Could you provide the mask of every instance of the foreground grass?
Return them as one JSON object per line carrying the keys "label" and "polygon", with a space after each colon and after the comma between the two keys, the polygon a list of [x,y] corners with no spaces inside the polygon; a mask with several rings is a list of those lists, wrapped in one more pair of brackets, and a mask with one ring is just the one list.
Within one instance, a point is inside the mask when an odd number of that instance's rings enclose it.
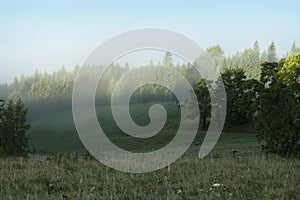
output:
{"label": "foreground grass", "polygon": [[36,157],[25,159],[9,158],[0,160],[0,199],[120,199],[290,199],[299,199],[300,195],[300,160],[287,160],[276,157],[266,159],[258,155],[253,154],[232,156],[226,154],[217,158],[209,157],[205,159],[196,159],[196,157],[183,157],[167,168],[155,172],[144,174],[131,174],[119,172],[106,167],[87,156],[64,155],[45,157]]}

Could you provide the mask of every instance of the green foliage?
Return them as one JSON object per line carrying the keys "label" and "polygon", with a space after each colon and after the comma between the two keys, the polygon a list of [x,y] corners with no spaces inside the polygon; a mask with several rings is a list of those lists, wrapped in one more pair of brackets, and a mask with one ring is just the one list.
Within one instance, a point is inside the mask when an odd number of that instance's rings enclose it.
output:
{"label": "green foliage", "polygon": [[188,63],[189,64],[182,64],[182,65],[179,69],[182,75],[186,77],[185,78],[189,81],[191,85],[196,84],[199,80],[200,78],[199,73],[193,66]]}
{"label": "green foliage", "polygon": [[165,54],[165,57],[163,59],[163,65],[169,67],[173,67],[174,66],[173,62],[172,55],[168,50]]}
{"label": "green foliage", "polygon": [[220,69],[218,70],[222,70],[225,66],[226,68],[226,58],[224,54],[224,51],[220,45],[216,45],[212,46],[206,49],[206,53],[209,55],[212,60],[217,66]]}
{"label": "green foliage", "polygon": [[0,123],[0,154],[6,156],[11,156],[9,155],[18,156],[26,155],[28,148],[28,139],[26,133],[30,126],[27,122],[27,110],[21,98],[14,95],[9,100],[7,104],[2,101],[0,113],[1,120]]}
{"label": "green foliage", "polygon": [[300,152],[299,138],[300,130],[300,122],[299,124],[300,115],[300,55],[294,55],[282,60],[278,63],[264,63],[260,82],[261,85],[256,103],[257,114],[255,122],[258,129],[258,138],[265,142],[263,148],[266,152],[275,153],[285,157],[297,154]]}
{"label": "green foliage", "polygon": [[265,50],[261,55],[258,41],[255,41],[252,48],[248,48],[243,51],[239,53],[239,52],[233,56],[227,58],[227,67],[238,67],[243,69],[248,79],[252,79],[253,78],[258,80],[260,76],[261,68],[261,62],[267,59],[267,56]]}
{"label": "green foliage", "polygon": [[278,60],[276,51],[276,47],[273,41],[269,46],[268,48],[267,55],[267,61],[270,62],[277,62]]}
{"label": "green foliage", "polygon": [[[238,53],[231,57],[226,57],[222,48],[220,45],[209,47],[204,54],[198,57],[203,62],[194,62],[195,66],[204,68],[211,65],[208,59],[208,54],[219,67],[224,82],[227,95],[227,106],[226,127],[238,125],[253,119],[256,123],[259,130],[259,135],[260,139],[266,142],[265,149],[266,151],[284,154],[293,154],[297,149],[299,133],[299,84],[300,80],[299,71],[299,55],[295,55],[299,49],[294,43],[289,53],[293,55],[279,63],[273,62],[278,60],[276,52],[276,45],[272,42],[267,50],[260,54],[260,49],[257,40],[252,48],[246,49],[242,52]],[[22,95],[27,106],[32,113],[36,113],[35,118],[71,109],[71,96],[74,80],[80,67],[76,67],[73,71],[68,71],[63,67],[52,74],[36,72],[31,76],[27,76],[22,75],[14,80],[12,84],[4,84],[0,85],[1,98],[7,99],[10,93],[15,91]],[[199,75],[193,66],[187,63],[179,64],[174,67],[171,53],[167,52],[163,60],[164,65],[171,67],[183,74],[192,85],[196,84],[195,91],[198,98],[201,115],[201,123],[202,127],[206,127],[211,114],[211,107],[208,87],[210,87],[209,80],[199,80]],[[104,74],[98,86],[96,96],[96,105],[100,106],[109,104],[112,91],[117,81],[120,77],[131,69],[127,63],[124,68],[117,64],[111,64]],[[156,101],[175,101],[174,95],[164,87],[154,84],[150,84],[142,87],[135,91],[134,95],[131,99],[131,103],[136,103]],[[16,102],[11,106],[0,105],[0,121],[4,123],[5,119],[6,109],[14,111]],[[169,82],[179,82],[175,87],[180,87],[180,81],[174,79],[174,77],[170,77],[160,74]],[[91,67],[84,72],[96,76],[95,67]],[[152,71],[159,70],[158,66],[152,62],[150,65]],[[204,75],[208,77],[212,76],[211,71],[204,71]],[[263,61],[269,61],[271,62],[262,64],[263,69],[261,73],[260,63]],[[268,146],[268,142],[271,146],[277,145],[276,150]],[[267,142],[267,138],[273,139],[274,141]],[[289,135],[288,139],[283,139],[287,135]],[[2,130],[5,128],[1,122]],[[1,135],[6,134],[1,130]],[[141,79],[144,77],[133,77]]]}
{"label": "green foliage", "polygon": [[[74,70],[68,71],[63,67],[56,71],[50,74],[37,71],[32,76],[26,76],[23,74],[18,78],[17,78],[10,84],[0,84],[0,90],[1,98],[7,99],[10,93],[11,93],[15,90],[21,94],[27,107],[28,107],[30,111],[29,116],[35,116],[38,114],[32,112],[45,107],[44,104],[49,105],[49,113],[62,109],[62,105],[66,105],[65,111],[71,107],[71,95],[74,81],[80,66],[76,66]],[[263,61],[269,61],[272,56],[272,60],[277,60],[275,44],[273,42],[270,46],[267,53],[265,50],[261,55],[258,41],[255,41],[252,48],[249,48],[230,57],[225,56],[224,51],[220,45],[217,45],[207,48],[205,54],[209,56],[218,67],[220,72],[223,72],[226,67],[238,67],[244,69],[248,79],[254,78],[259,80],[260,68],[260,63]],[[96,105],[102,105],[109,104],[110,101],[111,91],[116,82],[122,75],[130,70],[130,68],[127,63],[124,68],[117,64],[111,64],[104,74],[103,80],[99,84],[96,97]],[[173,98],[170,92],[161,92],[162,89],[155,86],[151,87],[147,86],[147,88],[144,88],[142,93],[136,92],[136,98],[137,102],[153,100],[149,97],[138,97],[138,95],[150,94],[157,98],[169,100]],[[188,63],[176,64],[176,69],[182,73],[190,82],[192,84],[196,84],[199,80],[199,75],[195,69]],[[162,62],[164,65],[175,68],[173,61],[171,52],[166,52]],[[201,57],[201,54],[199,58],[201,60],[200,65],[195,64],[203,69],[212,64],[206,60],[207,56]],[[294,43],[290,53],[298,52],[298,47]],[[93,75],[93,67],[90,67],[91,73]],[[213,74],[203,74],[208,77]],[[152,61],[151,66],[156,66]],[[203,73],[212,73],[208,71]]]}
{"label": "green foliage", "polygon": [[0,99],[0,148],[1,150],[2,138],[3,133],[4,135],[3,128],[3,117],[4,119],[3,113],[5,109],[5,101],[2,99]]}
{"label": "green foliage", "polygon": [[238,110],[239,108],[240,112],[245,113],[247,119],[250,121],[254,118],[252,117],[256,114],[257,108],[257,103],[258,92],[260,89],[260,84],[258,80],[254,79],[247,79],[249,80],[244,80],[244,81],[241,86],[240,86],[243,92],[242,96],[237,100]]}
{"label": "green foliage", "polygon": [[[32,75],[27,77],[23,75],[19,78],[15,78],[14,82],[10,84],[4,84],[0,85],[0,93],[2,98],[7,99],[10,94],[16,91],[21,94],[27,107],[29,108],[29,116],[31,120],[42,115],[52,114],[61,111],[65,111],[71,108],[73,86],[79,67],[77,67],[72,71],[68,71],[63,67],[51,74],[45,73],[41,73],[37,71]],[[130,70],[129,66],[122,67],[117,64],[111,64],[105,71],[96,91],[96,105],[98,106],[110,104],[112,90],[121,76]],[[165,101],[175,100],[174,96],[167,88],[154,84],[150,84],[139,88],[131,99],[131,103],[135,103],[155,101]],[[179,71],[193,84],[197,82],[199,76],[194,68],[189,64],[182,64],[179,69],[173,68]],[[89,76],[96,76],[96,67],[87,67],[83,73],[85,73]],[[172,67],[172,56],[167,51],[165,59],[167,66]],[[159,70],[158,65],[153,64],[150,66],[152,71]],[[176,82],[173,77],[168,77],[161,75],[170,82]],[[139,79],[143,77],[134,77],[132,78]]]}
{"label": "green foliage", "polygon": [[296,43],[294,42],[289,52],[289,56],[290,55],[300,54],[300,48],[296,46]]}
{"label": "green foliage", "polygon": [[212,46],[206,49],[206,51],[212,58],[212,59],[216,58],[220,58],[220,57],[224,56],[224,51],[220,45],[214,45],[216,46]]}
{"label": "green foliage", "polygon": [[[202,128],[206,128],[207,126],[207,118],[209,118],[211,114],[211,102],[209,90],[206,82],[205,79],[201,79],[194,89],[195,93],[197,96],[199,106],[200,116],[200,121]],[[208,81],[208,83],[211,83],[211,81]]]}
{"label": "green foliage", "polygon": [[245,71],[246,76],[250,79],[255,78],[255,79],[259,79],[261,67],[260,66],[260,50],[258,41],[256,41],[253,46],[253,48],[245,49],[243,53],[240,56],[240,67],[242,67]]}
{"label": "green foliage", "polygon": [[[254,79],[246,80],[246,78],[244,70],[240,68],[225,68],[225,72],[220,75],[222,79],[225,87],[227,104],[226,117],[225,124],[227,128],[242,124],[248,122],[252,119],[252,115],[254,111],[250,112],[249,108],[252,103],[254,97],[255,99],[255,92],[257,88],[252,84],[256,84],[258,81]],[[201,79],[198,83],[194,88],[194,90],[197,96],[199,105],[201,119],[200,120],[202,128],[207,127],[207,120],[211,115],[211,95],[218,95],[218,89],[211,86],[215,83],[209,80]]]}
{"label": "green foliage", "polygon": [[267,62],[267,52],[264,50],[261,55],[261,61],[263,62]]}
{"label": "green foliage", "polygon": [[226,68],[225,71],[221,76],[223,80],[225,88],[226,94],[227,105],[226,118],[225,122],[227,127],[238,124],[243,123],[247,121],[246,117],[246,113],[239,109],[238,102],[238,100],[242,98],[243,94],[243,90],[242,86],[244,83],[246,78],[244,70],[240,68]]}

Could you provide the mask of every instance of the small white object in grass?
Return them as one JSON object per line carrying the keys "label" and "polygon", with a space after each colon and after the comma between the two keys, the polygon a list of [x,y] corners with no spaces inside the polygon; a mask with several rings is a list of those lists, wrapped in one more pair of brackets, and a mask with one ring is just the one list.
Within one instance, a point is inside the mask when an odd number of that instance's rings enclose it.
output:
{"label": "small white object in grass", "polygon": [[216,183],[215,183],[211,186],[216,187],[222,186],[222,184]]}

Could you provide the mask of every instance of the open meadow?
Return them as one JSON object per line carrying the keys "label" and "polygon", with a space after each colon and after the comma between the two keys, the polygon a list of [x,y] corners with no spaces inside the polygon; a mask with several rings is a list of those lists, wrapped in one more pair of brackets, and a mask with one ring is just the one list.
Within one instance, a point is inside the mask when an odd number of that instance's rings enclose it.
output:
{"label": "open meadow", "polygon": [[[166,168],[154,172],[143,174],[132,174],[120,172],[105,166],[89,155],[81,143],[75,129],[72,118],[72,112],[68,111],[40,118],[32,121],[32,127],[29,133],[30,143],[36,150],[36,154],[31,154],[26,158],[0,158],[0,199],[79,199],[197,199],[284,199],[288,200],[300,198],[300,161],[296,159],[285,159],[275,156],[267,156],[260,151],[260,147],[253,133],[241,132],[224,132],[214,149],[205,159],[199,159],[197,155],[205,132],[200,130],[188,151],[178,160]],[[148,139],[134,139],[124,134],[114,125],[112,117],[107,106],[96,108],[105,130],[109,132],[111,140],[123,148],[133,152],[146,152],[161,148],[169,142],[175,134],[180,113],[174,102],[165,102],[164,105],[168,112],[168,121],[163,131],[156,136]],[[150,120],[142,116],[147,116],[146,112],[151,104],[137,104],[131,106],[132,116],[141,126]]]}

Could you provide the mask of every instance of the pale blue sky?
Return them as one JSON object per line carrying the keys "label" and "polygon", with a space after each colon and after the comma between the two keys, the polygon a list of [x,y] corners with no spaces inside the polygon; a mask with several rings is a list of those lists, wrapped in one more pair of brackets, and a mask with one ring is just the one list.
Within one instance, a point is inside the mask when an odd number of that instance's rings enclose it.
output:
{"label": "pale blue sky", "polygon": [[294,41],[300,46],[300,29],[299,22],[300,16],[299,12],[300,4],[297,0],[276,1],[266,0],[238,1],[239,0],[212,1],[174,1],[160,0],[138,1],[79,1],[73,0],[63,1],[53,0],[49,1],[29,0],[0,0],[0,82],[11,81],[14,76],[19,75],[23,72],[27,74],[32,73],[35,69],[51,71],[64,65],[71,70],[76,64],[82,64],[91,51],[108,38],[122,32],[138,28],[151,27],[165,28],[181,32],[198,42],[204,48],[216,44],[222,45],[226,54],[230,55],[245,48],[251,47],[255,40],[259,41],[262,49],[266,48],[270,42],[275,41],[279,56],[286,53]]}

